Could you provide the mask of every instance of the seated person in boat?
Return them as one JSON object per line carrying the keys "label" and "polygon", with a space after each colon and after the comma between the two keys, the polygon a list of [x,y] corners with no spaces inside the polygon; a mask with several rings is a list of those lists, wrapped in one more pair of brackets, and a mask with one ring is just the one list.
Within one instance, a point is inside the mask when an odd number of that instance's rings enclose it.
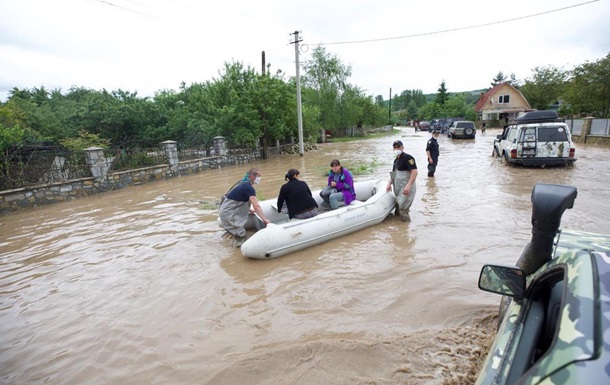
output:
{"label": "seated person in boat", "polygon": [[330,164],[331,169],[329,173],[327,186],[321,193],[322,198],[329,204],[332,210],[336,209],[340,206],[342,202],[348,205],[354,200],[356,199],[352,174],[347,169],[343,167],[338,159],[333,159]]}
{"label": "seated person in boat", "polygon": [[317,210],[318,206],[306,182],[300,180],[299,170],[295,169],[289,169],[285,176],[286,183],[281,186],[277,202],[277,208],[278,212],[282,212],[282,207],[287,207],[289,218],[305,219],[313,217],[317,215]]}
{"label": "seated person in boat", "polygon": [[[235,246],[238,247],[246,241],[246,231],[244,227],[250,213],[257,213],[262,221],[266,223],[271,223],[264,215],[261,207],[256,197],[256,192],[252,184],[258,184],[261,179],[261,171],[255,168],[251,168],[247,173],[243,180],[231,189],[222,203],[219,209],[219,216],[222,227],[235,238]],[[249,209],[251,205],[253,210]]]}

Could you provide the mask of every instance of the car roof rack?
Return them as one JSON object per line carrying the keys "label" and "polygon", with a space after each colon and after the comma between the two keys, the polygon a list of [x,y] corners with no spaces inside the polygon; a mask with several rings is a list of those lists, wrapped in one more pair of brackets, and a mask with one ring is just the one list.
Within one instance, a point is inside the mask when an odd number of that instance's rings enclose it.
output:
{"label": "car roof rack", "polygon": [[515,120],[516,124],[541,123],[548,122],[563,122],[564,120],[559,118],[557,111],[553,110],[542,110],[538,111],[533,111],[527,112]]}

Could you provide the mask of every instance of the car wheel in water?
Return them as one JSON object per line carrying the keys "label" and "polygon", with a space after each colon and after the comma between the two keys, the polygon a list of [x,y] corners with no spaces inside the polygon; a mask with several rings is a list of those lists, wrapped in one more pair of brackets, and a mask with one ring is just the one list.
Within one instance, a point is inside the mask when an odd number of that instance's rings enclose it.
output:
{"label": "car wheel in water", "polygon": [[500,155],[500,159],[502,164],[507,164],[507,158],[504,153]]}

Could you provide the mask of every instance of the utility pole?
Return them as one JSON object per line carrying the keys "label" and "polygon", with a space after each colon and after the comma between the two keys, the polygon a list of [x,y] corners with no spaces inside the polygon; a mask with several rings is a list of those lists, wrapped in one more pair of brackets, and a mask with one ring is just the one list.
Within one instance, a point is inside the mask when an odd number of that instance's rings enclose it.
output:
{"label": "utility pole", "polygon": [[389,103],[388,120],[388,124],[391,124],[391,113],[392,95],[392,90],[390,87],[389,99]]}
{"label": "utility pole", "polygon": [[302,38],[299,38],[299,31],[295,31],[293,34],[295,39],[290,43],[295,45],[296,76],[297,98],[298,129],[299,143],[299,147],[300,157],[304,156],[303,133],[302,113],[301,102],[300,72],[299,57],[299,44],[302,40]]}
{"label": "utility pole", "polygon": [[[266,115],[263,111],[263,144],[262,157],[263,159],[267,159],[268,155],[268,124],[266,116]],[[264,78],[266,75],[266,68],[265,51],[262,51],[262,58],[261,56],[262,64],[262,68],[261,72]]]}

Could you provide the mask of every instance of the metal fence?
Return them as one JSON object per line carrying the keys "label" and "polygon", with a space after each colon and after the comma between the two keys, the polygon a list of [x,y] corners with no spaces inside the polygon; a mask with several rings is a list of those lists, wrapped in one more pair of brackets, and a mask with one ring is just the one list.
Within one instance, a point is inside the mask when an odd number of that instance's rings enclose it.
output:
{"label": "metal fence", "polygon": [[12,147],[7,149],[0,154],[0,190],[7,190],[24,187],[24,186],[50,183],[91,176],[90,170],[86,163],[85,155],[83,151],[74,152],[53,146],[25,146],[21,147]]}
{"label": "metal fence", "polygon": [[[591,125],[590,135],[610,136],[610,119],[593,119]],[[582,119],[569,119],[565,122],[570,128],[570,132],[574,135],[580,135],[582,131],[582,128],[584,120]]]}
{"label": "metal fence", "polygon": [[120,147],[114,149],[106,150],[105,152],[106,161],[109,166],[109,171],[120,171],[158,165],[167,163],[164,153],[160,147],[144,148],[137,147],[131,148],[124,148]]}

